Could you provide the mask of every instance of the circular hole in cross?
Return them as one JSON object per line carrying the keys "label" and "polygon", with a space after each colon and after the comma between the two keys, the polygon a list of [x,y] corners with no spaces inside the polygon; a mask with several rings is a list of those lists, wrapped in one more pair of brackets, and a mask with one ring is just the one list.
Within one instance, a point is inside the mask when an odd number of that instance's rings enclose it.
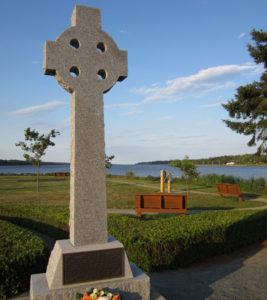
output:
{"label": "circular hole in cross", "polygon": [[100,69],[97,74],[100,79],[105,79],[107,76],[107,74],[105,70],[101,69]]}
{"label": "circular hole in cross", "polygon": [[80,44],[78,40],[76,39],[72,39],[70,42],[71,47],[77,49],[79,48]]}
{"label": "circular hole in cross", "polygon": [[103,42],[99,42],[97,45],[97,47],[98,51],[103,53],[104,52],[106,51],[106,47],[104,43]]}
{"label": "circular hole in cross", "polygon": [[80,76],[79,75],[79,69],[75,66],[74,66],[70,68],[70,72],[71,76],[76,77]]}

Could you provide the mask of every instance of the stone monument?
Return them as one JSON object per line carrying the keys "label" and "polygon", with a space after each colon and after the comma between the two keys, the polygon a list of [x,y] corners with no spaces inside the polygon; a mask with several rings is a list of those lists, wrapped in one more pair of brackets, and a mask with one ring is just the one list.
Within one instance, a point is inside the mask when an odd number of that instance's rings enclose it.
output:
{"label": "stone monument", "polygon": [[70,195],[70,239],[57,241],[51,254],[45,274],[36,274],[31,276],[30,300],[75,299],[76,293],[84,293],[94,288],[107,288],[118,292],[126,299],[150,299],[150,279],[133,264],[129,264],[123,245],[107,234],[106,191],[103,93],[109,91],[115,83],[126,78],[128,72],[126,51],[119,50],[112,38],[101,29],[100,9],[76,5],[71,18],[72,26],[65,31],[55,41],[46,41],[44,49],[44,74],[55,76],[60,85],[71,94],[71,164]]}

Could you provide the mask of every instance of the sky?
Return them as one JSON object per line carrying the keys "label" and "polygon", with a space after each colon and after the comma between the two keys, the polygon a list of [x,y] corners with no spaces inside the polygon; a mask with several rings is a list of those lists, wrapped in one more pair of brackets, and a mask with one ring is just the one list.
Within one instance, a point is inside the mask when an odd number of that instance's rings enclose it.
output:
{"label": "sky", "polygon": [[233,99],[237,88],[259,79],[264,66],[255,64],[247,49],[247,44],[252,42],[250,33],[253,28],[267,30],[267,0],[261,0],[137,0],[133,1],[117,0],[48,0],[44,1],[28,0],[3,0],[0,4],[1,51],[0,60],[1,70],[0,77],[1,85],[0,108],[0,159],[23,159],[23,151],[14,144],[24,139],[24,130],[29,127],[45,134],[54,128],[61,133],[54,140],[56,145],[47,149],[43,161],[70,162],[70,94],[59,85],[54,77],[43,75],[43,48],[46,40],[54,41],[65,30],[71,26],[71,15],[76,4],[100,8],[102,29],[112,37],[120,49],[128,51],[128,77],[123,81],[116,84],[104,97],[105,141],[106,155],[116,155],[112,163],[129,164],[146,161],[180,159],[187,155],[192,159],[235,154],[256,153],[256,147],[247,147],[249,138],[231,131],[222,120],[228,118],[228,114],[221,104]]}

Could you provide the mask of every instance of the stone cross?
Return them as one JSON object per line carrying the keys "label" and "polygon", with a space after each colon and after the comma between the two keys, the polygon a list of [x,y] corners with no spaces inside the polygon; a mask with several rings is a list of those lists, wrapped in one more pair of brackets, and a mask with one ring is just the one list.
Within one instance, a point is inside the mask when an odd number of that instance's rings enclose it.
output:
{"label": "stone cross", "polygon": [[101,29],[101,18],[99,9],[76,5],[71,20],[72,26],[66,30],[55,41],[46,41],[44,49],[44,74],[55,76],[59,84],[65,89],[72,94],[71,99],[71,164],[70,170],[71,174],[70,181],[70,240],[73,246],[78,246],[107,243],[106,183],[104,128],[103,93],[107,92],[117,81],[121,81],[127,77],[128,70],[127,61],[127,51],[120,51],[112,38]]}

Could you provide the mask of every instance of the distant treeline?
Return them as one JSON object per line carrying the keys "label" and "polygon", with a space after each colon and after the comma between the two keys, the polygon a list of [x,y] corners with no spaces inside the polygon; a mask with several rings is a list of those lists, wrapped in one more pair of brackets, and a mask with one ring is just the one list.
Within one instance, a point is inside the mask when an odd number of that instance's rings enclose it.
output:
{"label": "distant treeline", "polygon": [[158,161],[144,162],[140,162],[136,164],[138,165],[143,165],[150,164],[154,165],[165,164],[169,164],[171,160],[166,160],[162,161]]}
{"label": "distant treeline", "polygon": [[[198,159],[191,159],[190,161],[197,165],[225,165],[228,163],[232,162],[237,165],[248,165],[263,164],[267,164],[267,155],[259,155],[249,154],[245,154],[243,155],[229,155],[214,157]],[[137,164],[170,164],[168,163],[172,160],[167,160],[165,161],[141,162]]]}
{"label": "distant treeline", "polygon": [[[1,166],[10,165],[31,165],[31,163],[26,161],[18,160],[4,160],[0,159],[0,164]],[[47,165],[60,164],[64,164],[66,163],[50,162],[42,162],[43,165]]]}

